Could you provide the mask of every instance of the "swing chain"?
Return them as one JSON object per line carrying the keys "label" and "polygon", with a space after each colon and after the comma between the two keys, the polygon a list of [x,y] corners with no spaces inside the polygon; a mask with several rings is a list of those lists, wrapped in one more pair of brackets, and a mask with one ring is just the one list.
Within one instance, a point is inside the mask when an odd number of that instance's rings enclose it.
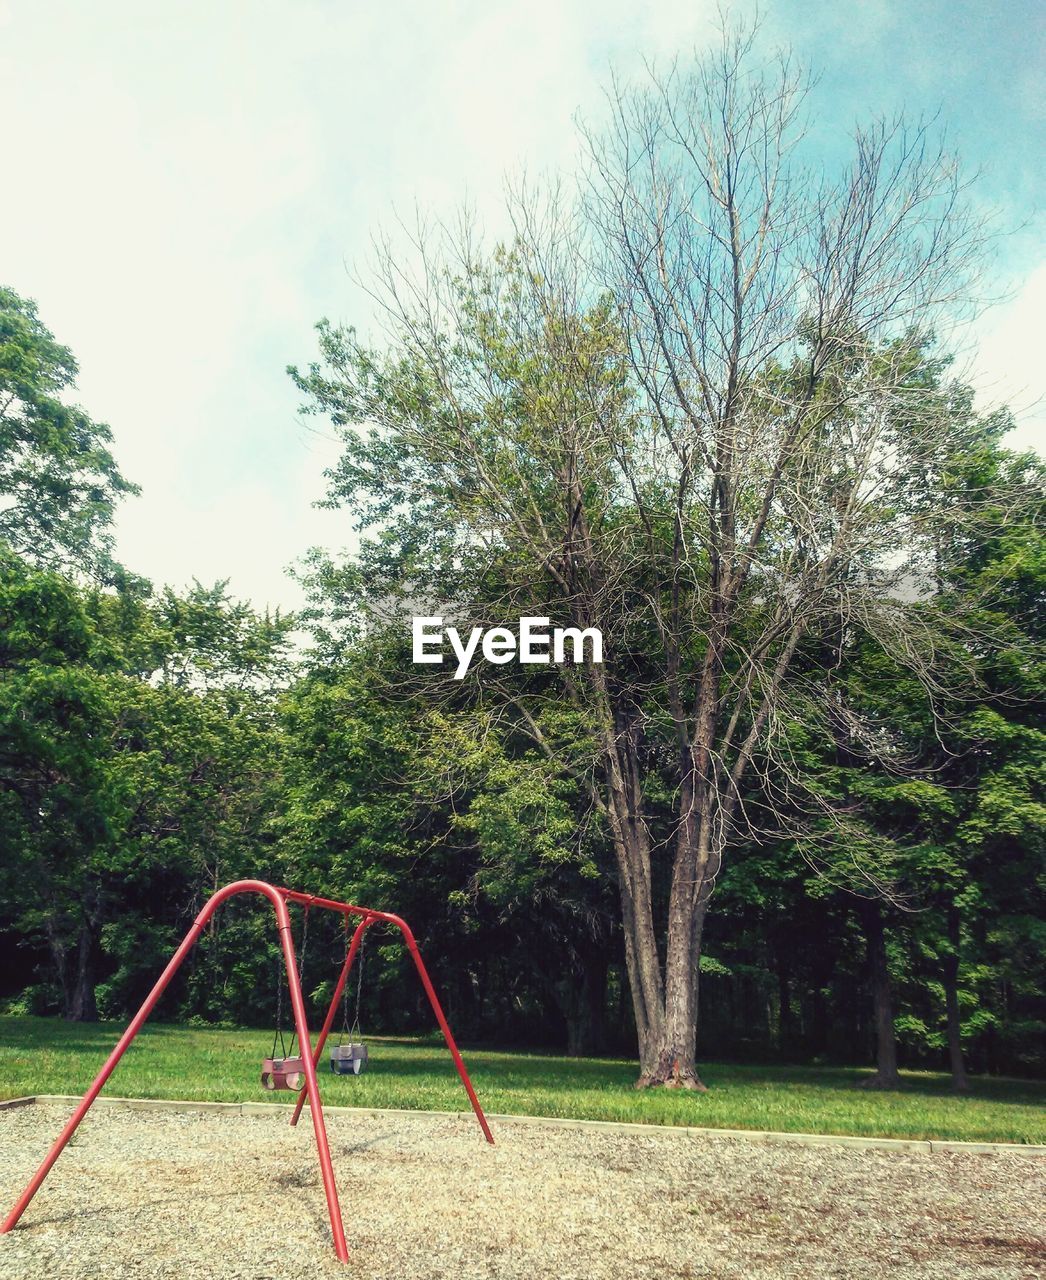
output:
{"label": "swing chain", "polygon": [[[339,1036],[339,1045],[351,1036],[348,1019],[348,995],[347,990],[343,988],[340,1004],[341,1008],[341,1030]],[[346,960],[350,947],[348,919],[346,917],[344,922],[345,938],[345,956]]]}
{"label": "swing chain", "polygon": [[[274,1059],[278,1056],[285,1059],[288,1055],[285,1048],[282,1025],[283,1013],[283,978],[280,953],[278,951],[276,960],[277,968],[276,980],[277,992],[276,1015],[273,1045],[270,1057]],[[280,1052],[277,1056],[277,1043],[280,1048]]]}
{"label": "swing chain", "polygon": [[[302,932],[301,945],[297,957],[297,973],[300,988],[304,971],[304,965],[307,949],[309,928],[310,904],[306,903],[303,908]],[[290,1039],[290,1056],[294,1057],[294,1048],[297,1037],[297,1028],[296,1023]]]}
{"label": "swing chain", "polygon": [[364,951],[366,951],[367,939],[366,928],[360,939],[360,956],[358,956],[356,974],[356,1016],[352,1020],[352,1028],[348,1034],[350,1041],[360,1033],[360,998],[364,992]]}
{"label": "swing chain", "polygon": [[[282,945],[277,955],[277,995],[276,1026],[271,1057],[277,1058],[276,1049],[278,1043],[280,1048],[279,1058],[294,1057],[294,1047],[297,1034],[296,1025],[290,1036],[289,1051],[285,1044],[283,1030],[283,984]],[[303,972],[304,962],[308,941],[308,932],[310,905],[306,904],[303,909],[303,921],[301,946],[297,958],[297,971],[300,985]]]}
{"label": "swing chain", "polygon": [[357,958],[357,975],[354,1018],[352,1025],[348,1025],[348,1000],[343,998],[343,1030],[350,1043],[360,1034],[360,1013],[363,977],[363,969],[366,943],[367,939],[366,930],[360,937],[360,945]]}

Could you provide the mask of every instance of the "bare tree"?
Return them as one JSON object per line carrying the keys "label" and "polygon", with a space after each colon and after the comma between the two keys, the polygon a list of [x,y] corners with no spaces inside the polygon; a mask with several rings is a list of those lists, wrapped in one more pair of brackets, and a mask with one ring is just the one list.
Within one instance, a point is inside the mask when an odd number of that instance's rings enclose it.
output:
{"label": "bare tree", "polygon": [[[933,682],[935,633],[920,612],[933,510],[905,501],[906,476],[951,430],[944,398],[925,395],[931,333],[967,299],[983,235],[965,207],[958,168],[927,126],[883,121],[855,135],[852,160],[837,180],[803,166],[801,118],[809,84],[785,57],[761,67],[751,33],[730,30],[708,58],[651,74],[643,87],[611,86],[609,127],[587,132],[589,157],[581,212],[560,192],[513,197],[513,244],[486,255],[467,221],[450,233],[415,236],[421,269],[408,268],[389,243],[380,244],[374,293],[387,317],[392,352],[378,357],[345,331],[324,331],[328,371],[317,365],[299,382],[345,431],[346,457],[332,478],[332,500],[356,503],[362,523],[384,521],[384,548],[396,545],[399,587],[450,601],[473,621],[500,620],[512,608],[602,628],[607,658],[548,673],[585,728],[566,736],[548,709],[547,686],[502,667],[474,676],[489,715],[508,718],[586,786],[613,844],[640,1058],[639,1084],[702,1088],[694,1059],[702,933],[710,898],[732,838],[748,823],[743,789],[755,770],[771,811],[793,774],[783,727],[794,716],[816,723],[827,695],[818,668],[796,662],[809,640],[858,629]],[[394,576],[373,556],[368,570],[386,593]],[[652,779],[668,779],[669,798],[651,806]]]}

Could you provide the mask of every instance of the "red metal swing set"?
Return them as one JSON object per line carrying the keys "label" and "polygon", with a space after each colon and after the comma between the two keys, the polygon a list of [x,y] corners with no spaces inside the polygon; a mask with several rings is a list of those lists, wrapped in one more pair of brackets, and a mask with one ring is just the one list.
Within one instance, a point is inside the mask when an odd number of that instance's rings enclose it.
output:
{"label": "red metal swing set", "polygon": [[[274,909],[286,970],[305,1079],[291,1117],[291,1126],[296,1125],[307,1099],[309,1103],[336,1255],[341,1262],[348,1262],[348,1252],[322,1108],[316,1070],[335,1019],[337,1008],[366,930],[379,921],[397,927],[402,934],[484,1136],[489,1144],[494,1141],[489,1127],[409,926],[399,916],[301,893],[255,880],[241,880],[223,887],[209,899],[50,1150],[0,1228],[0,1234],[12,1230],[194,944],[216,909],[232,896],[243,893],[258,893],[270,900]],[[288,902],[359,918],[343,963],[329,1009],[314,1049],[311,1043],[291,929]]]}

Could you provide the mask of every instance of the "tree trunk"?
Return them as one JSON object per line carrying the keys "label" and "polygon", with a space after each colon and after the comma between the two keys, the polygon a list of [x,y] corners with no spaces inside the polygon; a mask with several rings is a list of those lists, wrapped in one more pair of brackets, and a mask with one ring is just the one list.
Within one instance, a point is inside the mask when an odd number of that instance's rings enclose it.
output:
{"label": "tree trunk", "polygon": [[665,972],[662,980],[649,891],[639,903],[633,899],[631,885],[623,872],[619,877],[626,961],[639,1043],[640,1073],[636,1088],[658,1085],[704,1090],[695,1063],[699,960],[706,900],[696,901],[691,882],[679,893],[675,885],[670,906]]}
{"label": "tree trunk", "polygon": [[[688,748],[679,800],[681,818],[675,841],[663,975],[654,917],[650,834],[646,823],[637,727],[627,708],[618,707],[606,718],[603,741],[607,771],[606,805],[616,854],[626,960],[639,1043],[640,1073],[635,1087],[663,1086],[705,1090],[695,1067],[699,969],[704,918],[717,862],[711,854],[711,788],[703,781],[710,758],[709,748]],[[709,697],[698,728],[698,741],[709,742],[714,725],[715,700]]]}
{"label": "tree trunk", "polygon": [[649,1044],[637,1087],[663,1086],[706,1091],[696,1067],[696,1034],[698,1010],[700,950],[705,914],[705,901],[694,902],[692,892],[674,893],[670,902],[665,981],[665,1015],[660,1037]]}
{"label": "tree trunk", "polygon": [[45,928],[55,973],[61,993],[62,1016],[67,1016],[72,1003],[71,997],[67,948],[55,925],[53,912],[45,915]]}
{"label": "tree trunk", "polygon": [[706,1091],[696,1068],[696,1041],[701,943],[711,881],[707,874],[711,859],[708,842],[707,797],[699,815],[694,814],[695,804],[692,790],[686,783],[682,790],[682,812],[686,815],[681,823],[676,845],[669,905],[665,973],[665,1013],[660,1038],[651,1039],[637,1087],[657,1085]]}
{"label": "tree trunk", "polygon": [[825,993],[826,981],[822,980],[822,975],[818,972],[811,996],[810,1031],[808,1049],[812,1048],[813,1052],[819,1055],[826,1052],[829,1040],[827,1003]]}
{"label": "tree trunk", "polygon": [[65,1018],[75,1022],[93,1022],[99,1020],[94,988],[94,965],[93,961],[94,939],[87,921],[83,920],[76,949],[75,971],[67,988]]}
{"label": "tree trunk", "polygon": [[789,966],[783,948],[777,948],[778,1006],[778,1049],[782,1056],[786,1055],[794,1043],[794,1023],[791,996],[791,986]]}
{"label": "tree trunk", "polygon": [[618,862],[626,962],[632,993],[639,1045],[640,1072],[636,1088],[662,1086],[705,1091],[696,1069],[696,1040],[699,971],[703,925],[712,881],[707,788],[699,801],[693,785],[696,768],[687,773],[681,792],[681,820],[675,844],[663,977],[653,913],[650,840],[643,813],[643,801],[635,739],[627,723],[617,727],[607,750],[609,771],[608,808]]}
{"label": "tree trunk", "polygon": [[715,789],[712,745],[715,739],[719,710],[719,686],[727,623],[727,607],[716,570],[712,616],[695,707],[693,736],[688,735],[678,693],[668,695],[677,720],[680,757],[679,823],[676,836],[668,912],[665,973],[665,1015],[661,1037],[650,1044],[637,1087],[656,1085],[706,1091],[696,1068],[696,1041],[701,948],[707,904],[719,865],[719,852],[713,849],[712,836]]}
{"label": "tree trunk", "polygon": [[870,979],[872,989],[877,1049],[876,1074],[861,1082],[863,1087],[898,1089],[901,1085],[897,1063],[897,1047],[893,1019],[893,1004],[881,908],[877,902],[867,903],[862,913],[862,918],[867,942]]}
{"label": "tree trunk", "polygon": [[605,1041],[605,1012],[608,963],[605,956],[586,956],[582,960],[578,980],[570,984],[571,988],[562,1004],[567,1030],[567,1055],[574,1057],[592,1056],[602,1051]]}
{"label": "tree trunk", "polygon": [[950,903],[947,914],[948,948],[944,957],[943,968],[943,982],[946,1004],[947,1039],[953,1091],[962,1092],[968,1091],[970,1086],[965,1067],[961,1038],[961,1017],[958,993],[958,981],[961,939],[959,912],[954,903]]}
{"label": "tree trunk", "polygon": [[631,759],[635,748],[634,738],[626,729],[619,734],[617,725],[607,726],[605,743],[608,777],[606,806],[617,864],[625,958],[638,1041],[641,1079],[656,1065],[657,1049],[663,1038],[665,1018],[664,987],[653,915],[650,844],[644,817],[637,762]]}

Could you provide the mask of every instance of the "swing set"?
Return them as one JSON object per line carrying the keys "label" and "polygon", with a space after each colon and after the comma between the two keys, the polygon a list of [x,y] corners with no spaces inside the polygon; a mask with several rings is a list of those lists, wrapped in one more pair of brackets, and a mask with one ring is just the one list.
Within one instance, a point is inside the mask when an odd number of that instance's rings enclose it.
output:
{"label": "swing set", "polygon": [[[277,1022],[272,1053],[262,1061],[261,1083],[266,1090],[299,1090],[290,1125],[296,1126],[306,1100],[309,1104],[335,1251],[339,1261],[348,1262],[348,1252],[316,1072],[340,1005],[343,1009],[343,1034],[330,1051],[330,1070],[337,1074],[359,1074],[368,1060],[367,1046],[359,1041],[359,1012],[362,978],[362,948],[367,929],[380,922],[399,928],[486,1141],[495,1142],[409,926],[399,916],[286,889],[256,880],[240,880],[223,887],[209,899],[11,1211],[0,1226],[0,1234],[12,1230],[118,1064],[217,908],[230,898],[241,893],[257,893],[268,899],[274,908],[294,1021],[289,1053],[284,1046],[282,1031],[282,980],[278,981]],[[347,940],[350,919],[359,919],[348,944],[329,1008],[315,1046],[311,1043],[301,985],[300,961],[296,958],[288,903],[303,907],[302,958],[306,949],[309,912],[314,908],[342,914]],[[361,959],[357,975],[355,1020],[351,1029],[347,1024],[346,985],[358,953]]]}

